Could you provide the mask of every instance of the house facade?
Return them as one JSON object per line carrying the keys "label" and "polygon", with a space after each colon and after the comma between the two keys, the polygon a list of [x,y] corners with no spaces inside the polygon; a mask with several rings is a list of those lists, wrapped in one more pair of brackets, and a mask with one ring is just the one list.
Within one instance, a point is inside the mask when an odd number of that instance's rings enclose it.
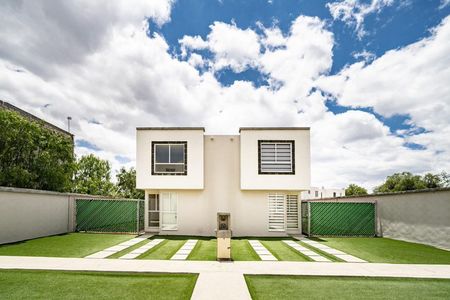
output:
{"label": "house facade", "polygon": [[300,192],[310,189],[310,135],[309,128],[241,128],[238,135],[205,135],[204,128],[181,127],[161,128],[137,128],[137,188],[145,190],[145,231],[162,234],[214,236],[217,224],[217,212],[230,213],[233,236],[282,236],[301,233],[300,210]]}
{"label": "house facade", "polygon": [[301,197],[304,200],[316,199],[329,198],[344,197],[345,195],[345,189],[318,187],[312,187],[307,191],[302,192]]}

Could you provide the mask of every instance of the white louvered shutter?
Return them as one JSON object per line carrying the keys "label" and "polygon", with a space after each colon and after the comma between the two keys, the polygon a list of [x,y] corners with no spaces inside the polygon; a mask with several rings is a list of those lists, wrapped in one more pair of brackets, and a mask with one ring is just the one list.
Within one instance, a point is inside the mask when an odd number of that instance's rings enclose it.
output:
{"label": "white louvered shutter", "polygon": [[298,195],[287,195],[286,198],[286,213],[287,225],[287,229],[298,229]]}
{"label": "white louvered shutter", "polygon": [[268,198],[269,220],[269,231],[285,231],[285,198],[283,194],[278,194],[269,194]]}
{"label": "white louvered shutter", "polygon": [[266,143],[261,143],[260,156],[261,154],[261,172],[281,173],[290,172],[292,171],[292,143]]}

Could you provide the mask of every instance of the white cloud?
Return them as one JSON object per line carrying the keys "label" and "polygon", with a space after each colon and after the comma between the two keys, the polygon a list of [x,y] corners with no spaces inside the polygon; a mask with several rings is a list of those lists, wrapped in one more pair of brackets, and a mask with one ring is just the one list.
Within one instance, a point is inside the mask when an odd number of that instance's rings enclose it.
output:
{"label": "white cloud", "polygon": [[[72,21],[83,17],[87,11],[72,9],[73,2],[64,2],[66,17],[46,13],[46,2],[33,1],[23,5],[7,4],[8,8],[0,9],[0,18],[19,28],[16,34],[9,25],[0,27],[0,97],[57,125],[65,127],[66,116],[71,115],[73,130],[77,138],[86,140],[102,149],[96,152],[79,146],[77,154],[93,152],[111,161],[116,170],[122,165],[116,155],[128,157],[135,163],[135,126],[205,126],[208,133],[237,133],[238,126],[312,126],[313,185],[342,186],[354,182],[371,187],[393,171],[409,170],[417,172],[438,171],[449,164],[448,88],[444,84],[450,64],[448,56],[449,24],[447,19],[429,38],[407,47],[389,52],[370,63],[360,62],[349,66],[336,76],[327,76],[333,62],[333,35],[321,19],[301,16],[294,20],[288,32],[282,33],[277,26],[262,30],[262,35],[251,29],[241,29],[236,24],[214,23],[205,39],[184,37],[180,43],[187,51],[182,60],[172,55],[164,37],[157,34],[149,36],[144,17],[148,15],[161,24],[169,20],[170,2],[145,2],[144,5],[159,5],[152,9],[120,8],[116,2],[106,7],[89,4],[89,14],[100,19],[89,24],[89,30]],[[414,124],[432,131],[417,135],[396,136],[369,112],[351,111],[336,115],[327,110],[325,97],[320,91],[310,92],[314,86],[334,95],[340,105],[373,106],[378,113],[388,116],[397,113],[410,113]],[[229,86],[222,86],[215,77],[215,70],[228,67],[240,71],[250,66],[256,68],[266,76],[271,85],[256,87],[249,81],[237,81]],[[416,151],[403,147],[404,142],[420,143],[427,146],[427,150]],[[213,61],[207,61],[194,50],[209,49],[214,55]],[[51,43],[46,41],[48,28],[58,25]],[[84,29],[93,33],[92,39],[73,33]],[[65,43],[72,44],[67,55],[53,56],[66,48]],[[34,12],[46,16],[45,22],[38,22]],[[4,15],[13,12],[15,19]],[[204,67],[201,74],[197,69],[200,65]],[[88,123],[94,119],[101,124]]]}
{"label": "white cloud", "polygon": [[334,20],[340,20],[344,22],[350,26],[354,26],[358,36],[360,38],[367,34],[366,30],[364,28],[364,20],[367,15],[380,12],[384,7],[391,6],[396,0],[373,0],[369,3],[364,3],[360,0],[343,0],[326,4]]}
{"label": "white cloud", "polygon": [[207,38],[208,42],[209,48],[213,53],[215,57],[214,62],[214,68],[218,70],[229,67],[236,72],[242,72],[250,66],[253,66],[255,60],[258,58],[260,51],[259,37],[253,30],[249,29],[242,30],[234,24],[228,24],[221,22],[214,22],[214,24],[210,26],[211,31]]}
{"label": "white cloud", "polygon": [[364,61],[367,63],[370,62],[376,58],[375,54],[369,51],[365,50],[359,52],[353,53],[353,57],[358,60],[362,59]]}
{"label": "white cloud", "polygon": [[450,4],[450,0],[441,0],[440,4],[439,9],[442,9],[446,7]]}

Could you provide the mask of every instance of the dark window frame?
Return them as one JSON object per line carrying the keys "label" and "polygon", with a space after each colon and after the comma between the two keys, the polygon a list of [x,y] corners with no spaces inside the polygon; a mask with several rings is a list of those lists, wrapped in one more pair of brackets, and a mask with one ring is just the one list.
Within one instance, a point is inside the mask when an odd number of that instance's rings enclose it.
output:
{"label": "dark window frame", "polygon": [[[187,141],[152,141],[151,146],[151,169],[152,175],[169,176],[186,176],[187,174]],[[184,171],[182,172],[176,172],[172,173],[168,172],[156,172],[155,169],[155,145],[159,145],[160,144],[182,144],[184,147]]]}
{"label": "dark window frame", "polygon": [[[258,174],[261,175],[295,175],[295,140],[258,140]],[[291,145],[291,162],[292,166],[290,172],[265,172],[261,170],[261,145],[264,143],[290,143]]]}

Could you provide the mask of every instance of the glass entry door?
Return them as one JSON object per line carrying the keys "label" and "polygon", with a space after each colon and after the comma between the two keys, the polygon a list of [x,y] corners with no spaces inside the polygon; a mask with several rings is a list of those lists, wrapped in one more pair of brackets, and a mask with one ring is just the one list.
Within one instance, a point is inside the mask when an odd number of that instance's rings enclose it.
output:
{"label": "glass entry door", "polygon": [[161,199],[161,230],[177,230],[177,193],[168,192],[160,193]]}
{"label": "glass entry door", "polygon": [[157,194],[149,194],[148,197],[148,227],[152,230],[159,230],[160,226],[160,210],[159,195]]}

